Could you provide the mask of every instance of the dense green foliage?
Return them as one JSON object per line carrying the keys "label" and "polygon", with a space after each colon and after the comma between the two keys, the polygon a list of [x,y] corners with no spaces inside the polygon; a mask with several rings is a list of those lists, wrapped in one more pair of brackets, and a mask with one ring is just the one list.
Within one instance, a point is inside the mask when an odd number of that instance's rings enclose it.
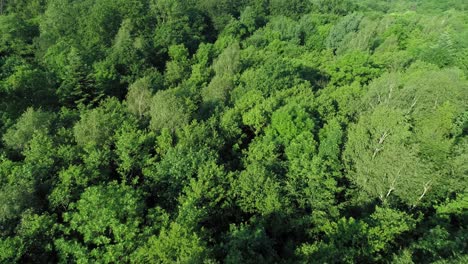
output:
{"label": "dense green foliage", "polygon": [[0,263],[468,263],[468,2],[463,0],[183,0],[0,0]]}

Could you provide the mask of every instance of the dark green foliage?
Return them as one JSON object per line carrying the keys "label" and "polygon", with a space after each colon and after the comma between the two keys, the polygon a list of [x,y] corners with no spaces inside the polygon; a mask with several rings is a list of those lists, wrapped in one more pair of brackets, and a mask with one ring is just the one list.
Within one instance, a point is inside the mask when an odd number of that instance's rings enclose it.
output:
{"label": "dark green foliage", "polygon": [[242,225],[240,226],[231,226],[228,238],[228,243],[226,246],[227,252],[226,263],[252,263],[261,262],[265,263],[277,260],[277,257],[273,249],[271,240],[267,236],[263,227],[253,227]]}
{"label": "dark green foliage", "polygon": [[468,159],[468,35],[467,4],[461,0],[114,0],[0,0],[0,263],[467,263]]}

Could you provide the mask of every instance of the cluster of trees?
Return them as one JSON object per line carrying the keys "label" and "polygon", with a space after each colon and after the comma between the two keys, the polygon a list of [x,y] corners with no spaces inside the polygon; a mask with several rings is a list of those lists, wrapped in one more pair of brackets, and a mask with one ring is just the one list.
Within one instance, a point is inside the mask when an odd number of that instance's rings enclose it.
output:
{"label": "cluster of trees", "polygon": [[430,263],[468,263],[468,237],[468,37],[467,2],[462,0],[365,0],[140,0],[0,0],[0,263]]}

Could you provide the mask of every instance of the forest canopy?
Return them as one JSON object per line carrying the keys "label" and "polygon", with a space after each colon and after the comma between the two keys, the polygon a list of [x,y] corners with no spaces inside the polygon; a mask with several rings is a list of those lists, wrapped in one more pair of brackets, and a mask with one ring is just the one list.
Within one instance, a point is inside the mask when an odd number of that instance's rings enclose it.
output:
{"label": "forest canopy", "polygon": [[0,0],[0,263],[456,263],[468,263],[468,0],[119,0]]}

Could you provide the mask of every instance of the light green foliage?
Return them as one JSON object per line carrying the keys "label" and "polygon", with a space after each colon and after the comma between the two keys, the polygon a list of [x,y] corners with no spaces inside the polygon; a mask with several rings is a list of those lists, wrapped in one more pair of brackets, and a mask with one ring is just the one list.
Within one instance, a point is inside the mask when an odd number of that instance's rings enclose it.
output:
{"label": "light green foliage", "polygon": [[282,196],[281,189],[276,175],[269,171],[264,166],[252,165],[246,168],[241,174],[235,188],[239,194],[240,198],[238,202],[241,207],[244,211],[253,213],[257,212],[263,215],[267,215],[283,209],[281,205],[286,202]]}
{"label": "light green foliage", "polygon": [[287,41],[290,43],[295,43],[299,44],[301,32],[299,27],[297,27],[297,23],[293,20],[289,18],[281,16],[270,20],[270,21],[266,26],[265,30],[265,34],[269,37],[274,38],[279,38],[280,40]]}
{"label": "light green foliage", "polygon": [[130,86],[126,98],[127,105],[129,112],[141,118],[148,115],[150,109],[151,103],[152,93],[154,89],[151,80],[148,76],[138,80]]}
{"label": "light green foliage", "polygon": [[229,92],[234,88],[234,84],[231,76],[221,77],[215,76],[208,85],[202,92],[202,97],[204,102],[208,108],[214,108],[217,106],[223,105],[229,97]]}
{"label": "light green foliage", "polygon": [[124,178],[128,176],[131,178],[143,167],[148,159],[150,159],[150,152],[152,143],[154,143],[154,136],[151,134],[147,134],[143,131],[133,128],[131,124],[127,123],[124,123],[121,129],[117,132],[115,145],[117,146],[115,151],[118,156],[118,171]]}
{"label": "light green foliage", "polygon": [[193,232],[176,223],[173,223],[167,228],[162,229],[160,234],[158,237],[154,236],[150,238],[145,248],[141,248],[136,254],[136,258],[133,262],[140,263],[204,263],[204,261],[208,260],[207,251],[202,240]]}
{"label": "light green foliage", "polygon": [[193,56],[194,62],[192,66],[192,71],[190,76],[189,81],[194,83],[197,85],[203,85],[208,82],[212,72],[210,68],[210,64],[212,59],[213,53],[213,48],[212,44],[208,43],[201,43],[197,51]]}
{"label": "light green foliage", "polygon": [[352,85],[343,86],[338,88],[330,86],[320,91],[320,95],[317,99],[319,103],[318,106],[318,111],[327,119],[331,119],[336,118],[342,121],[347,122],[347,120],[355,121],[361,106],[360,99],[362,95],[363,97],[364,92],[360,85],[354,82]]}
{"label": "light green foliage", "polygon": [[18,262],[21,257],[22,253],[24,252],[24,248],[22,246],[21,241],[19,237],[8,237],[0,240],[0,260],[6,262]]}
{"label": "light green foliage", "polygon": [[354,81],[361,85],[367,84],[374,78],[378,77],[381,72],[379,65],[376,64],[368,54],[361,52],[354,52],[348,53],[342,57],[338,58],[336,62],[326,66],[327,72],[330,76],[330,82],[336,86],[351,85]]}
{"label": "light green foliage", "polygon": [[78,200],[80,194],[89,183],[90,179],[89,175],[86,175],[83,167],[71,165],[70,167],[63,170],[59,172],[58,177],[58,182],[55,187],[51,192],[48,199],[52,207],[64,206],[68,206],[72,201]]}
{"label": "light green foliage", "polygon": [[[413,203],[423,198],[430,189],[445,188],[442,183],[446,172],[438,168],[450,160],[450,153],[455,141],[449,136],[453,121],[461,109],[457,110],[458,101],[466,100],[462,92],[463,82],[453,75],[448,77],[454,72],[417,69],[415,65],[415,69],[402,78],[399,74],[386,75],[371,85],[368,94],[369,98],[363,102],[371,107],[371,116],[363,114],[360,121],[355,127],[351,128],[348,142],[349,150],[355,153],[352,163],[355,170],[351,173],[365,180],[358,185],[365,185],[385,175],[388,195],[394,191],[399,192],[392,185],[393,181],[398,182],[398,178],[403,181],[406,188],[414,184],[413,191],[408,190],[408,196],[413,192],[419,193],[419,198],[412,194]],[[413,172],[407,171],[402,175],[415,175],[406,177],[396,176],[410,167]],[[385,197],[385,190],[376,191],[380,197]],[[452,88],[450,92],[440,87],[448,85]],[[363,140],[371,135],[369,143]],[[387,169],[383,163],[387,164],[392,167]],[[369,122],[366,129],[363,122]]]}
{"label": "light green foliage", "polygon": [[76,142],[81,146],[103,146],[109,144],[113,137],[116,129],[121,125],[123,120],[126,118],[126,114],[122,105],[117,100],[111,99],[102,103],[100,107],[90,110],[84,110],[79,121],[75,125],[73,129]]}
{"label": "light green foliage", "polygon": [[242,73],[240,80],[245,86],[244,90],[250,90],[257,89],[268,95],[275,91],[294,87],[302,82],[299,77],[298,69],[293,66],[292,63],[284,59],[272,57],[262,65],[258,67],[248,69]]}
{"label": "light green foliage", "polygon": [[354,1],[346,0],[311,0],[313,1],[309,1],[313,4],[313,11],[320,13],[330,13],[340,15],[345,15],[353,11],[355,11],[356,7]]}
{"label": "light green foliage", "polygon": [[[128,259],[130,253],[132,253],[136,245],[134,242],[138,235],[138,227],[142,220],[140,217],[142,208],[140,193],[127,186],[112,183],[107,186],[96,186],[85,189],[78,202],[71,204],[71,211],[64,215],[65,224],[65,232],[78,232],[83,238],[82,242],[76,242],[60,239],[55,242],[56,246],[59,250],[59,255],[63,261],[69,260],[81,262],[96,261],[107,263]],[[75,252],[74,247],[79,247],[84,253]]]}
{"label": "light green foliage", "polygon": [[411,216],[403,212],[388,208],[383,208],[377,207],[374,213],[370,217],[369,222],[372,227],[369,231],[369,237],[370,243],[372,247],[372,251],[381,252],[389,248],[389,244],[393,242],[397,236],[402,234],[407,231],[411,230],[415,226],[416,222]]}
{"label": "light green foliage", "polygon": [[25,165],[29,166],[30,170],[33,171],[34,175],[36,181],[41,182],[45,181],[51,178],[50,172],[53,170],[54,162],[56,158],[56,154],[53,141],[50,137],[42,132],[36,132],[26,148],[24,149],[23,154],[25,157]]}
{"label": "light green foliage", "polygon": [[[288,178],[287,185],[288,195],[294,198],[301,207],[306,208],[312,208],[316,213],[323,212],[328,216],[336,216],[335,197],[339,190],[337,182],[341,177],[340,171],[341,165],[339,161],[339,150],[341,142],[342,132],[338,123],[331,120],[320,132],[320,145],[315,141],[311,133],[304,133],[295,138],[290,145],[286,147],[285,152],[288,158]],[[316,217],[315,221],[321,221],[322,216]]]}
{"label": "light green foliage", "polygon": [[36,133],[48,133],[53,119],[53,114],[45,112],[41,110],[35,110],[32,108],[28,108],[21,116],[18,120],[16,124],[12,127],[4,134],[3,139],[6,145],[14,149],[19,150],[23,150]]}
{"label": "light green foliage", "polygon": [[350,177],[362,188],[372,196],[377,197],[383,201],[394,192],[399,197],[409,203],[417,203],[420,189],[425,193],[434,179],[438,175],[429,173],[427,166],[423,166],[417,155],[415,147],[410,144],[410,137],[409,124],[406,120],[402,111],[394,110],[381,106],[373,111],[369,116],[362,116],[359,122],[355,126],[351,127],[348,141],[345,156],[349,163],[353,165],[350,169]]}
{"label": "light green foliage", "polygon": [[460,0],[109,0],[0,0],[0,263],[404,263],[466,263],[468,160],[468,35],[467,4]]}
{"label": "light green foliage", "polygon": [[466,192],[462,192],[464,193],[459,194],[457,198],[453,200],[448,201],[444,204],[437,206],[437,213],[444,217],[448,217],[449,215],[453,215],[461,218],[466,220],[465,216],[467,212],[466,209],[468,206],[468,198]]}
{"label": "light green foliage", "polygon": [[343,218],[335,222],[326,225],[322,227],[326,234],[328,239],[324,241],[317,242],[313,244],[306,244],[301,247],[299,251],[304,256],[304,260],[325,262],[334,261],[345,263],[352,263],[357,260],[365,262],[372,262],[380,260],[380,256],[386,249],[390,248],[390,242],[407,231],[414,227],[415,221],[407,214],[389,209],[377,207],[374,213],[370,215],[369,219],[362,221],[356,220],[352,218],[347,219]]}
{"label": "light green foliage", "polygon": [[164,128],[166,128],[172,131],[187,124],[190,120],[191,114],[188,106],[186,101],[182,98],[178,96],[174,90],[165,90],[163,91],[159,91],[153,96],[151,104],[150,113],[151,120],[150,123],[150,127],[154,130],[158,131]]}
{"label": "light green foliage", "polygon": [[372,49],[375,44],[375,40],[377,33],[378,28],[379,30],[379,24],[375,21],[367,19],[363,19],[360,23],[358,32],[352,32],[347,34],[336,52],[338,54],[342,54],[348,51],[356,50],[363,51],[368,51]]}
{"label": "light green foliage", "polygon": [[[314,122],[306,108],[302,107],[294,101],[273,112],[270,125],[265,130],[266,135],[260,140],[253,142],[250,146],[248,156],[246,170],[240,174],[239,183],[242,206],[248,211],[257,210],[263,214],[267,214],[281,210],[287,210],[288,200],[292,199],[302,207],[328,211],[328,207],[334,203],[334,193],[336,189],[336,183],[334,179],[326,176],[325,165],[319,165],[328,159],[326,152],[322,150],[322,158],[317,155],[317,143],[314,137]],[[262,199],[255,199],[255,194],[261,195]],[[316,195],[318,190],[322,190],[320,195]],[[287,178],[283,179],[282,174],[286,174]],[[340,141],[340,138],[334,140]]]}
{"label": "light green foliage", "polygon": [[173,135],[169,129],[166,128],[161,130],[161,134],[156,138],[157,140],[156,145],[157,143],[156,150],[161,156],[164,156],[173,146],[173,142],[174,140]]}
{"label": "light green foliage", "polygon": [[190,70],[190,65],[188,59],[188,51],[185,46],[181,44],[182,45],[174,45],[169,47],[169,55],[171,59],[166,65],[165,78],[165,82],[166,86],[173,87],[177,86],[181,81],[187,78]]}
{"label": "light green foliage", "polygon": [[214,108],[218,106],[222,106],[228,100],[230,91],[234,88],[236,76],[240,69],[240,48],[238,43],[235,43],[226,48],[219,56],[214,62],[213,67],[216,74],[207,87],[202,90],[202,97],[204,102],[208,108]]}
{"label": "light green foliage", "polygon": [[339,48],[346,39],[347,34],[353,33],[358,30],[361,21],[363,16],[357,13],[353,13],[348,15],[344,17],[334,26],[329,35],[327,39],[327,48],[335,49],[335,50]]}
{"label": "light green foliage", "polygon": [[0,156],[0,185],[2,185],[6,184],[15,180],[13,176],[12,178],[11,172],[17,167],[18,167],[18,164],[10,160],[4,156]]}
{"label": "light green foliage", "polygon": [[281,108],[274,112],[271,118],[271,125],[272,133],[278,136],[280,142],[287,145],[297,136],[301,133],[307,133],[313,132],[314,125],[309,113],[307,113],[306,109],[292,103]]}
{"label": "light green foliage", "polygon": [[216,74],[221,77],[226,77],[237,74],[240,69],[240,50],[239,43],[232,44],[224,50],[214,62],[213,67]]}
{"label": "light green foliage", "polygon": [[301,247],[299,251],[303,257],[305,262],[310,261],[317,260],[321,262],[337,261],[343,263],[351,263],[355,260],[365,261],[369,261],[366,254],[370,253],[370,245],[366,238],[366,233],[368,232],[369,226],[365,223],[352,218],[348,219],[342,218],[338,222],[327,225],[323,228],[329,229],[326,232],[329,241],[325,242],[317,242],[313,244],[306,244]]}

